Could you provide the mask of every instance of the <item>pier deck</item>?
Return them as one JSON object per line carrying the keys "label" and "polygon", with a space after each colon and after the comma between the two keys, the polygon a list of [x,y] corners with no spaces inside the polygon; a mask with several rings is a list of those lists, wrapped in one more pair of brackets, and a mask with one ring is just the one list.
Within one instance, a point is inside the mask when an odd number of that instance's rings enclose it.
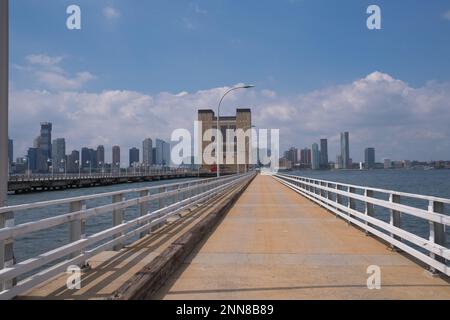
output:
{"label": "pier deck", "polygon": [[[424,268],[400,253],[388,249],[386,245],[352,226],[268,176],[258,176],[233,207],[225,219],[202,246],[185,261],[184,267],[179,270],[159,293],[158,298],[163,299],[450,299],[450,287],[448,281],[441,278],[431,276]],[[369,290],[366,285],[368,276],[366,268],[374,264],[381,268],[381,290]]]}

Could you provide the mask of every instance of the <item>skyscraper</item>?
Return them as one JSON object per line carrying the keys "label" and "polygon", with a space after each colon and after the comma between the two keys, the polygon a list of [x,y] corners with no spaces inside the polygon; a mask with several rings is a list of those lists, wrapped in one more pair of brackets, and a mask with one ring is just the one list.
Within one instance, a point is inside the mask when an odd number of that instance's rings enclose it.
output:
{"label": "skyscraper", "polygon": [[39,139],[39,144],[38,148],[46,152],[47,155],[47,159],[52,159],[51,136],[52,138],[52,123],[44,122],[42,123],[41,124],[41,129]]}
{"label": "skyscraper", "polygon": [[81,167],[85,169],[92,169],[96,168],[96,151],[90,148],[85,148],[82,148],[81,155]]}
{"label": "skyscraper", "polygon": [[67,169],[68,173],[77,173],[79,172],[79,168],[80,162],[79,164],[80,159],[80,155],[79,151],[75,150],[73,151],[72,151],[70,155],[67,156]]}
{"label": "skyscraper", "polygon": [[163,165],[166,166],[170,166],[171,164],[171,154],[170,156],[171,151],[170,144],[166,142],[164,142],[163,147]]}
{"label": "skyscraper", "polygon": [[307,148],[306,148],[302,150],[301,151],[301,157],[300,161],[302,165],[308,166],[311,165],[311,149]]}
{"label": "skyscraper", "polygon": [[350,159],[349,136],[349,132],[345,132],[341,133],[341,162],[342,160],[341,168],[344,169],[351,169]]}
{"label": "skyscraper", "polygon": [[153,164],[153,144],[152,139],[148,138],[143,141],[143,161],[144,165],[148,166],[152,166]]}
{"label": "skyscraper", "polygon": [[329,161],[328,158],[328,140],[326,139],[321,139],[320,142],[320,167],[327,170]]}
{"label": "skyscraper", "polygon": [[298,151],[295,147],[291,147],[285,154],[285,158],[290,161],[294,165],[298,163],[299,162],[298,155]]}
{"label": "skyscraper", "polygon": [[31,172],[35,172],[37,171],[37,167],[38,149],[36,148],[29,148],[27,154],[27,161],[28,167]]}
{"label": "skyscraper", "polygon": [[137,164],[139,163],[140,159],[140,154],[139,149],[138,149],[134,147],[129,150],[129,167],[133,167]]}
{"label": "skyscraper", "polygon": [[120,162],[121,164],[120,147],[118,146],[113,146],[112,151],[112,166],[118,168],[120,168],[121,167]]}
{"label": "skyscraper", "polygon": [[66,148],[65,139],[63,138],[59,138],[52,141],[52,161],[53,169],[55,173],[60,173],[64,172],[66,166],[65,162],[66,160],[65,155],[66,157]]}
{"label": "skyscraper", "polygon": [[373,148],[366,148],[365,151],[365,168],[367,169],[371,169],[375,168],[375,149]]}
{"label": "skyscraper", "polygon": [[96,167],[101,167],[103,168],[105,164],[105,149],[103,145],[99,145],[97,148],[96,153]]}
{"label": "skyscraper", "polygon": [[312,146],[312,151],[311,153],[312,157],[311,162],[311,166],[313,170],[319,170],[320,168],[320,163],[321,155],[319,149],[319,147],[317,143],[314,143]]}
{"label": "skyscraper", "polygon": [[158,165],[163,165],[163,155],[164,141],[160,139],[156,139],[155,152],[155,164]]}

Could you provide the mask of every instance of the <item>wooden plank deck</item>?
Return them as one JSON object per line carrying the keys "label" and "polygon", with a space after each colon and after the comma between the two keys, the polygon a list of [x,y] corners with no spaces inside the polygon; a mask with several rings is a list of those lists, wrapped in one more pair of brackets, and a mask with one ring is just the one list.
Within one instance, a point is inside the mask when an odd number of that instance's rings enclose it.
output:
{"label": "wooden plank deck", "polygon": [[[183,268],[179,270],[159,293],[157,298],[164,299],[344,299],[450,299],[450,286],[448,280],[432,276],[421,266],[402,254],[389,250],[386,245],[356,229],[327,211],[267,176],[258,176],[233,207],[225,219],[204,244],[186,260]],[[367,289],[367,268],[374,264],[381,268],[381,290],[371,290]]]}

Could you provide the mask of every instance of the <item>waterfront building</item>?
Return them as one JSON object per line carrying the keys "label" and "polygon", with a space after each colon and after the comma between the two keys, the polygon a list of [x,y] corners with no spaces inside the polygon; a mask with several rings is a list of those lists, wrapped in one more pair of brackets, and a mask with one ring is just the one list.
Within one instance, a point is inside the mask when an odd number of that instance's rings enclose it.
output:
{"label": "waterfront building", "polygon": [[311,164],[311,168],[314,170],[319,170],[320,168],[320,163],[321,155],[319,149],[319,147],[317,143],[315,143],[312,145],[312,149],[311,156],[312,154]]}
{"label": "waterfront building", "polygon": [[152,166],[153,164],[153,142],[151,138],[148,138],[143,141],[143,149],[142,147],[143,153],[143,162],[145,166]]}
{"label": "waterfront building", "polygon": [[374,169],[375,167],[375,149],[373,148],[366,148],[365,151],[365,169]]}
{"label": "waterfront building", "polygon": [[43,122],[42,124],[41,122],[41,128],[40,135],[38,138],[38,145],[37,147],[44,151],[46,154],[47,159],[52,159],[52,149],[51,145],[52,129],[52,123],[47,122]]}
{"label": "waterfront building", "polygon": [[121,162],[120,147],[116,145],[117,146],[113,146],[112,151],[112,166],[116,168],[121,168]]}
{"label": "waterfront building", "polygon": [[[242,130],[246,132],[252,128],[252,120],[251,109],[236,109],[236,116],[220,116],[219,121],[219,129],[222,134],[223,150],[220,154],[222,159],[219,159],[221,172],[230,172],[230,173],[238,171],[242,173],[246,171],[250,162],[250,153],[252,141],[251,133],[245,140],[244,150],[240,150],[241,154],[239,156],[244,159],[243,163],[237,164],[238,154],[238,149],[236,144],[234,147],[234,151],[229,156],[229,158],[234,158],[234,164],[227,164],[226,162],[227,150],[233,148],[227,148],[227,138],[226,134],[227,130]],[[201,137],[203,137],[207,130],[214,129],[214,136],[217,129],[217,117],[213,110],[198,110],[198,121],[202,123],[202,128]],[[200,144],[198,157],[202,159],[202,167],[203,169],[211,172],[216,170],[216,164],[210,165],[206,164],[203,155],[205,148],[211,144],[211,141],[202,141]],[[211,154],[216,157],[215,152]],[[236,139],[235,139],[234,143],[238,143]]]}
{"label": "waterfront building", "polygon": [[384,169],[391,169],[392,167],[392,163],[391,159],[384,159]]}
{"label": "waterfront building", "polygon": [[95,167],[97,168],[102,167],[100,168],[104,168],[105,164],[105,149],[103,145],[100,145],[97,147],[95,161],[96,159]]}
{"label": "waterfront building", "polygon": [[291,147],[288,151],[285,152],[285,159],[289,160],[294,166],[299,162],[298,155],[298,151],[295,147]]}
{"label": "waterfront building", "polygon": [[311,153],[311,149],[307,148],[301,150],[301,157],[300,161],[303,166],[310,166],[311,164],[311,160],[312,156]]}
{"label": "waterfront building", "polygon": [[349,132],[345,132],[341,133],[341,140],[340,138],[341,144],[341,158],[342,164],[341,162],[340,166],[342,169],[350,169],[352,168],[352,164],[350,162],[350,156],[349,137]]}
{"label": "waterfront building", "polygon": [[337,155],[336,159],[335,168],[336,169],[342,169],[342,165],[343,161],[342,162],[342,157],[341,155]]}
{"label": "waterfront building", "polygon": [[38,152],[38,148],[34,148],[34,147],[28,149],[26,160],[28,165],[27,170],[29,169],[32,173],[37,172],[37,164]]}
{"label": "waterfront building", "polygon": [[80,152],[76,150],[73,150],[70,155],[67,156],[67,172],[70,173],[77,173],[79,172],[80,160]]}
{"label": "waterfront building", "polygon": [[62,173],[65,171],[66,165],[65,163],[66,159],[66,143],[64,138],[59,138],[52,141],[52,160],[53,172],[56,173]]}
{"label": "waterfront building", "polygon": [[323,169],[328,169],[329,165],[328,152],[328,140],[326,139],[321,139],[320,142],[320,167]]}
{"label": "waterfront building", "polygon": [[129,150],[129,167],[133,167],[138,164],[139,164],[140,160],[140,150],[134,147]]}
{"label": "waterfront building", "polygon": [[96,150],[89,148],[82,148],[81,155],[81,167],[84,169],[89,169],[89,170],[97,168],[96,167]]}

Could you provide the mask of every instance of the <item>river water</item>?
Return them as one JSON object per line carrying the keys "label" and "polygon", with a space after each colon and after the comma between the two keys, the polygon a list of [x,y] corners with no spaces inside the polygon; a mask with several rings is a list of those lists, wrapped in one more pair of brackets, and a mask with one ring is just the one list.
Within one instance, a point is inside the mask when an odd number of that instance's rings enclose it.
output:
{"label": "river water", "polygon": [[[13,195],[9,195],[7,201],[8,205],[14,205],[54,200],[116,191],[158,186],[166,184],[171,184],[181,182],[186,183],[195,179],[176,179],[147,182],[124,184],[100,187],[75,189],[59,191]],[[16,239],[14,243],[14,253],[17,262],[20,262],[64,245],[69,243],[69,226],[67,224],[56,227],[36,232]],[[15,213],[15,223],[16,225],[39,220],[64,214],[69,213],[69,204],[59,205],[29,210],[20,211]],[[86,220],[86,235],[91,235],[112,227],[112,213],[106,213]],[[111,203],[111,196],[99,199],[86,201],[87,208],[97,207]],[[138,208],[136,206],[125,209],[125,221],[135,219],[138,215]],[[137,198],[137,193],[130,193],[125,195],[125,199]],[[150,204],[150,210],[154,210],[158,209],[158,203],[155,201]],[[175,199],[168,199],[167,204],[173,203]],[[134,238],[127,242],[135,241],[137,239]],[[111,239],[107,238],[104,242]]]}
{"label": "river water", "polygon": [[[296,175],[363,186],[367,186],[424,195],[436,196],[450,199],[450,170],[431,170],[427,171],[413,170],[374,170],[372,171],[302,171],[289,173]],[[56,248],[68,243],[68,224],[38,232],[16,239],[14,246],[16,259],[19,262]],[[189,180],[171,180],[130,184],[91,188],[18,195],[9,195],[8,200],[9,205],[29,203],[94,194],[129,189],[173,183],[180,181],[185,182]],[[46,208],[17,212],[15,216],[16,224],[20,224],[45,218],[67,213],[69,205],[59,205]],[[429,238],[429,225],[424,220],[402,214],[401,224],[403,228],[425,238]],[[86,234],[91,235],[108,228],[112,227],[112,215],[109,213],[89,219],[86,224]],[[389,212],[384,209],[375,207],[375,216],[384,221],[389,222]],[[416,201],[408,199],[402,199],[402,203],[408,204],[427,209],[428,203],[424,201]],[[110,203],[110,198],[96,200],[86,202],[88,208],[103,205]],[[129,220],[137,217],[138,211],[136,206],[125,210],[125,219]],[[150,209],[156,209],[158,204],[152,203]],[[128,194],[126,198],[136,197],[136,194]],[[358,209],[363,210],[362,203],[357,204]],[[447,239],[450,239],[450,230],[447,230]],[[446,214],[450,213],[450,208],[446,206]]]}

